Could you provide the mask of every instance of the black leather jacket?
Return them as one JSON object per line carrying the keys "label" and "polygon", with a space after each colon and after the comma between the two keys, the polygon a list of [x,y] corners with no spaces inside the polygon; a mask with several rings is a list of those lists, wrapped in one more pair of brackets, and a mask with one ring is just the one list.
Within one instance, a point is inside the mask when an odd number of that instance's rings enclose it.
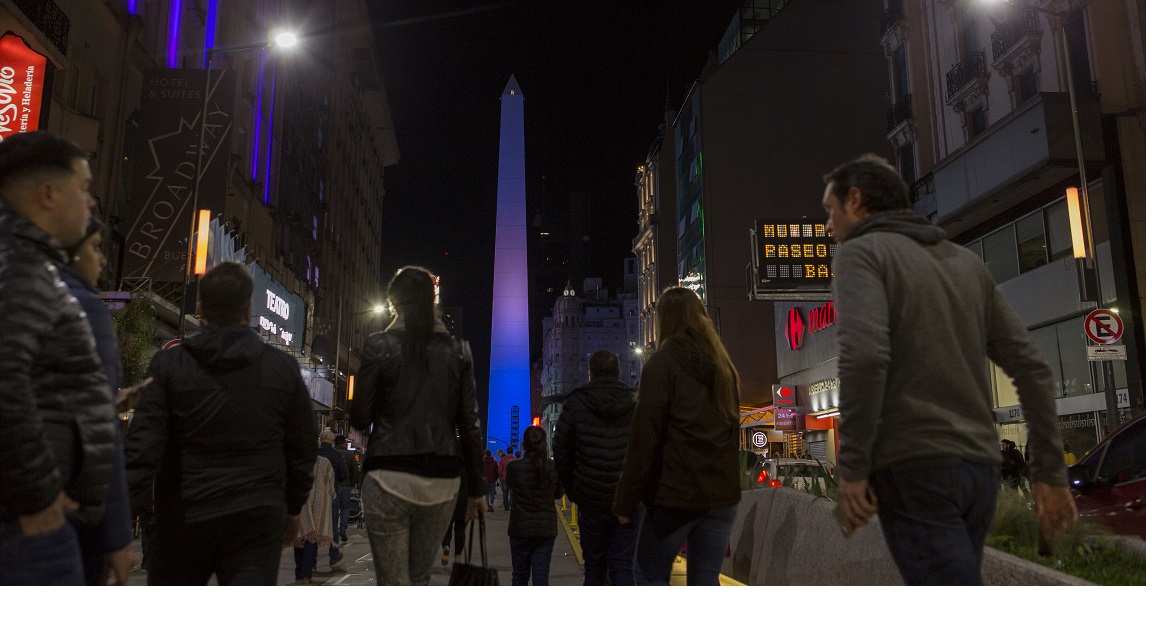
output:
{"label": "black leather jacket", "polygon": [[81,525],[94,525],[101,520],[116,447],[115,411],[111,389],[97,354],[94,338],[83,309],[59,276],[58,268],[67,262],[59,242],[34,224],[0,204],[0,521],[35,513],[49,506],[62,490],[82,506],[69,517]]}
{"label": "black leather jacket", "polygon": [[427,368],[423,370],[405,365],[402,353],[405,332],[395,324],[384,331],[372,334],[365,343],[355,396],[350,405],[350,421],[353,428],[370,432],[364,467],[365,472],[375,469],[398,470],[431,477],[463,477],[469,496],[480,497],[487,491],[482,465],[483,444],[477,407],[472,356],[467,342],[453,337],[438,323],[427,347]]}

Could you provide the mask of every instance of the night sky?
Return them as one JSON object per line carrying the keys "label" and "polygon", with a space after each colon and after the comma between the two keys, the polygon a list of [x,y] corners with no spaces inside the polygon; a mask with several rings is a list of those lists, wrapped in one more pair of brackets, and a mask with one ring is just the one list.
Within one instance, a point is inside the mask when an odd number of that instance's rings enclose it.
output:
{"label": "night sky", "polygon": [[[594,192],[602,203],[594,218],[591,251],[592,271],[578,273],[572,281],[578,288],[582,277],[602,276],[610,289],[618,285],[637,229],[634,175],[659,129],[666,100],[676,109],[741,2],[737,0],[678,0],[463,2],[436,0],[368,0],[400,150],[400,163],[385,169],[384,232],[382,239],[382,279],[385,283],[399,266],[419,263],[441,276],[441,303],[464,308],[464,333],[473,345],[480,412],[486,412],[500,95],[510,75],[515,74],[525,96],[526,162],[529,231],[534,213],[544,208],[567,209],[569,192]],[[541,341],[530,341],[534,359],[540,355]]]}

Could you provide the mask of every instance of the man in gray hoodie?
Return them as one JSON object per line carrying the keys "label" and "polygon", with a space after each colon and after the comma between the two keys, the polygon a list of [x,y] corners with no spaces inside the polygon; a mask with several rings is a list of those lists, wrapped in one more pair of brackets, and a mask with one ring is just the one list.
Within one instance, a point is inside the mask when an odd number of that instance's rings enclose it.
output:
{"label": "man in gray hoodie", "polygon": [[1001,460],[993,418],[987,359],[994,361],[1013,379],[1028,426],[1028,442],[1033,452],[1032,487],[1042,531],[1047,537],[1077,521],[1062,455],[1051,372],[979,257],[946,239],[946,231],[911,213],[907,186],[889,163],[875,155],[864,155],[837,168],[823,178],[827,184],[823,199],[829,232],[841,246],[832,265],[839,327],[840,426],[839,509],[849,530],[864,525],[877,510],[888,547],[907,585],[981,584],[980,567],[984,541],[995,510]]}

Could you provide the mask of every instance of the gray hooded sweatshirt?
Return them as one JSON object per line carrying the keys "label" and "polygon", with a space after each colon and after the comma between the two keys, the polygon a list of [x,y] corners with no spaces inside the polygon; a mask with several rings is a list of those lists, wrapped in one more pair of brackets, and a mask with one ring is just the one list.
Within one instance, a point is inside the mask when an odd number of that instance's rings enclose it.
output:
{"label": "gray hooded sweatshirt", "polygon": [[972,252],[947,240],[944,231],[906,210],[872,214],[850,230],[835,259],[833,291],[837,305],[841,420],[839,466],[844,481],[865,480],[873,471],[907,461],[948,458],[999,466],[1001,459],[994,420],[987,358],[1002,367],[1015,383],[1027,423],[1033,480],[1056,486],[1068,486],[1057,422],[1052,374],[1015,313],[1003,297],[982,261]]}

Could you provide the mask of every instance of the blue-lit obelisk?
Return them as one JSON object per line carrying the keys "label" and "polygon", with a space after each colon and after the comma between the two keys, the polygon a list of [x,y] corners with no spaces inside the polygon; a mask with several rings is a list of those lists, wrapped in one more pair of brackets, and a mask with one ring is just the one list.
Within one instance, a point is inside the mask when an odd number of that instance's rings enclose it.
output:
{"label": "blue-lit obelisk", "polygon": [[[523,94],[514,76],[511,76],[502,94],[498,173],[497,216],[495,240],[491,354],[487,432],[490,438],[518,446],[520,434],[531,422],[531,416],[526,225],[525,154]],[[498,444],[490,449],[503,448]]]}

